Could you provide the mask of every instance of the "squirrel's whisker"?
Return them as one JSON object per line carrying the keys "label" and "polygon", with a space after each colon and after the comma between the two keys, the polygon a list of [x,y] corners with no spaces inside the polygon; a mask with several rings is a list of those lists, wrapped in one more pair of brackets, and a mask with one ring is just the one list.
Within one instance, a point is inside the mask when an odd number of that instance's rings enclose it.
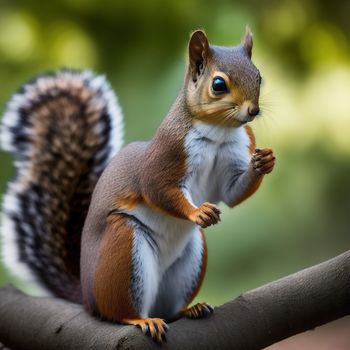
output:
{"label": "squirrel's whisker", "polygon": [[243,107],[252,119],[259,114],[260,72],[251,60],[253,39],[249,29],[236,49],[210,46],[205,32],[198,30],[192,33],[189,43],[186,76],[178,97],[151,140],[133,143],[121,149],[123,132],[121,110],[115,95],[104,78],[87,71],[62,70],[55,73],[40,76],[24,86],[8,103],[0,130],[3,147],[15,156],[16,174],[4,197],[2,220],[6,228],[1,231],[5,263],[31,280],[37,281],[52,294],[76,303],[84,304],[87,311],[104,320],[137,326],[155,340],[161,342],[168,327],[163,319],[174,319],[181,315],[191,318],[206,317],[214,311],[210,305],[202,303],[189,307],[188,303],[196,296],[204,278],[207,256],[204,228],[219,223],[221,212],[217,205],[220,201],[232,208],[251,196],[260,186],[262,177],[272,171],[274,159],[271,149],[260,149],[261,154],[272,156],[260,158],[258,170],[254,168],[253,159],[256,146],[253,131],[239,120],[239,114]]}

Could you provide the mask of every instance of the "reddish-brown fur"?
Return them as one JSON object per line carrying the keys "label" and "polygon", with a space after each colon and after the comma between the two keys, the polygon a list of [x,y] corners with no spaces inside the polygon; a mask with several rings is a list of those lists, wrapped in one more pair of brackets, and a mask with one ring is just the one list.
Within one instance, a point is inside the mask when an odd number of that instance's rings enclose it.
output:
{"label": "reddish-brown fur", "polygon": [[[113,159],[102,175],[96,187],[84,229],[82,259],[82,291],[91,308],[107,319],[138,325],[144,330],[159,324],[159,319],[148,319],[140,320],[132,306],[132,301],[128,294],[130,283],[132,239],[132,228],[128,226],[124,219],[117,216],[111,216],[112,212],[122,208],[131,209],[138,205],[143,205],[172,216],[192,221],[204,227],[218,222],[220,212],[213,203],[203,203],[198,209],[187,200],[180,185],[187,172],[186,165],[187,156],[185,148],[185,140],[194,123],[205,120],[209,123],[229,127],[239,127],[255,118],[243,120],[238,118],[236,114],[226,114],[246,101],[252,106],[258,106],[260,86],[259,80],[260,74],[244,50],[251,50],[251,38],[246,35],[244,46],[233,49],[222,50],[208,45],[205,34],[196,32],[192,37],[190,45],[190,59],[183,88],[164,121],[151,141],[134,143],[127,146]],[[218,70],[223,71],[231,82],[231,91],[222,98],[223,104],[218,96],[214,98],[209,91],[212,74]],[[251,164],[244,176],[249,176],[249,180],[244,183],[242,194],[232,205],[236,205],[254,193],[260,185],[265,169],[260,173]],[[201,272],[195,287],[184,306],[186,308],[199,291],[204,278],[207,261],[207,249],[203,231],[204,252],[202,260],[197,262],[201,265]],[[255,150],[255,138],[250,126],[244,126],[250,141],[249,152],[253,157]],[[201,212],[210,211],[209,215],[203,215],[210,218],[213,222],[199,222],[197,216]],[[98,263],[88,257],[95,255],[98,250]],[[91,275],[93,271],[93,279],[93,293],[91,293]],[[162,332],[155,332],[157,338]],[[214,111],[209,110],[214,104]]]}
{"label": "reddish-brown fur", "polygon": [[100,314],[110,320],[116,321],[120,321],[126,318],[139,318],[130,301],[129,291],[131,280],[131,270],[132,272],[131,260],[133,233],[133,228],[127,223],[127,219],[121,216],[115,215],[111,215],[108,219],[108,223],[101,243],[100,254],[94,278],[94,293],[96,306]]}
{"label": "reddish-brown fur", "polygon": [[[196,209],[188,201],[179,187],[179,182],[186,172],[186,156],[184,146],[184,140],[187,133],[191,126],[192,121],[188,111],[184,100],[184,96],[180,94],[179,98],[175,102],[167,117],[162,124],[146,151],[141,165],[140,178],[141,191],[144,202],[149,206],[157,209],[177,217],[187,219]],[[176,118],[172,117],[176,114]]]}
{"label": "reddish-brown fur", "polygon": [[245,125],[244,127],[246,131],[250,141],[249,147],[249,151],[251,155],[253,155],[255,151],[256,147],[256,141],[254,133],[252,129],[249,125]]}

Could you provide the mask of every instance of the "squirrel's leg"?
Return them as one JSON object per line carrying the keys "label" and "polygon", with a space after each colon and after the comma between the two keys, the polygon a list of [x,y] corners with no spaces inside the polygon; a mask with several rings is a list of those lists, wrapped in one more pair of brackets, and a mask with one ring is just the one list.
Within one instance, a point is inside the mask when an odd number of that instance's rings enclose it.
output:
{"label": "squirrel's leg", "polygon": [[188,298],[183,306],[181,312],[180,310],[180,315],[193,319],[208,317],[214,311],[213,307],[209,304],[205,302],[201,302],[189,307],[188,306],[197,295],[204,279],[207,262],[207,248],[205,236],[203,230],[200,230],[200,235],[202,242],[202,247],[203,251],[202,255],[201,272],[198,279],[197,283],[192,290],[192,292]]}
{"label": "squirrel's leg", "polygon": [[112,214],[108,219],[108,223],[102,239],[99,259],[94,276],[94,300],[98,313],[105,319],[125,324],[131,324],[140,327],[144,333],[149,333],[156,341],[161,341],[168,327],[163,320],[158,318],[148,318],[149,312],[158,290],[160,276],[157,253],[157,248],[149,238],[147,233],[142,225],[131,218],[121,214]]}
{"label": "squirrel's leg", "polygon": [[272,171],[275,164],[275,157],[271,149],[268,148],[256,150],[252,157],[247,169],[240,174],[236,174],[226,182],[228,185],[224,188],[223,199],[228,206],[233,207],[239,204],[256,192],[260,185],[265,175]]}
{"label": "squirrel's leg", "polygon": [[[151,315],[156,315],[172,321],[182,316],[192,317],[196,314],[192,311],[199,309],[195,317],[204,317],[212,312],[212,307],[206,303],[198,304],[192,308],[186,309],[197,294],[204,278],[207,261],[207,250],[205,238],[203,232],[196,227],[190,239],[185,248],[180,258],[175,261],[168,269],[161,280],[156,301],[151,311]],[[203,313],[199,310],[203,304]]]}

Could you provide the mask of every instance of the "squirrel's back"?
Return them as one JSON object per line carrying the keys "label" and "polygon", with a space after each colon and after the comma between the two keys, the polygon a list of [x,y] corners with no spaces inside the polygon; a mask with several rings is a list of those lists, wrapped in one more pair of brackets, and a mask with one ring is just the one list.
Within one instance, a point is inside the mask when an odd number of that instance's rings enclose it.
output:
{"label": "squirrel's back", "polygon": [[114,94],[103,76],[96,76],[88,71],[74,71],[62,70],[55,73],[41,76],[26,84],[13,96],[7,105],[1,127],[1,145],[3,149],[12,153],[15,158],[15,175],[4,196],[2,210],[2,255],[5,265],[13,272],[23,278],[34,280],[51,293],[73,301],[81,301],[79,277],[80,240],[82,229],[90,201],[92,192],[97,180],[108,161],[120,149],[122,138],[122,120],[121,111]]}

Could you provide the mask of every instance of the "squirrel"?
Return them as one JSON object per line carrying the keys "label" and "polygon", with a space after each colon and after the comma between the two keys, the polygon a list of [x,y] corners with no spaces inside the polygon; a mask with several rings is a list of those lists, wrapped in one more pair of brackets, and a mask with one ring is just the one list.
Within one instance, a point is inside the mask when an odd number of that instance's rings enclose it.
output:
{"label": "squirrel", "polygon": [[265,175],[274,169],[275,157],[271,148],[257,149],[253,132],[249,124],[259,115],[260,73],[251,60],[253,43],[252,34],[248,28],[241,43],[234,47],[210,46],[205,31],[199,30],[192,32],[188,46],[188,61],[183,85],[169,112],[150,141],[131,143],[121,149],[123,131],[122,114],[116,97],[104,77],[85,71],[62,70],[41,76],[26,84],[8,102],[1,128],[1,148],[14,153],[16,173],[5,194],[2,215],[3,255],[5,264],[15,273],[32,279],[54,295],[83,305],[91,314],[109,321],[136,326],[161,343],[168,328],[167,321],[183,316],[195,319],[209,316],[214,308],[205,302],[189,307],[201,286],[207,265],[207,247],[203,229],[220,221],[219,201],[232,208],[252,195],[259,187]]}

